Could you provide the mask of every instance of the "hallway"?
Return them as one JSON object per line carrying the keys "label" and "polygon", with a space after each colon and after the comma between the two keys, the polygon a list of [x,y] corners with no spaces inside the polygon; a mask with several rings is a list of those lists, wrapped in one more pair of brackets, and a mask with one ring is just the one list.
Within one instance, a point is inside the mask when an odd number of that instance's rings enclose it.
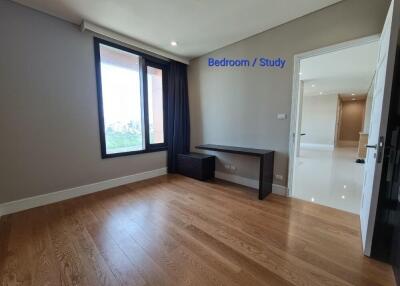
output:
{"label": "hallway", "polygon": [[353,213],[359,214],[361,200],[363,176],[363,164],[356,164],[357,152],[357,148],[336,148],[332,151],[326,150],[319,150],[301,149],[300,153],[300,157],[296,159],[295,167],[293,197]]}

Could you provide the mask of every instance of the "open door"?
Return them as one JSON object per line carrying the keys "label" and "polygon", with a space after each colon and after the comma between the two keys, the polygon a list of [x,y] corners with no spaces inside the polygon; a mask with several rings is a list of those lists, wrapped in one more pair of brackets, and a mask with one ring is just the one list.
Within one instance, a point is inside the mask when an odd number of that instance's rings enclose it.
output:
{"label": "open door", "polygon": [[370,256],[375,219],[382,171],[382,159],[384,155],[385,135],[386,135],[393,76],[396,53],[397,40],[399,31],[400,5],[399,7],[400,0],[392,0],[381,36],[379,44],[379,50],[375,80],[368,144],[368,148],[364,172],[364,176],[362,200],[360,214],[363,249],[365,255]]}
{"label": "open door", "polygon": [[295,147],[296,152],[295,156],[298,157],[300,157],[300,149],[302,133],[301,134],[302,118],[302,111],[303,101],[304,85],[304,81],[302,80],[300,80],[299,89],[299,96],[298,98],[299,102],[299,106],[297,124],[297,134],[300,134],[300,136],[297,136],[296,141],[296,149]]}

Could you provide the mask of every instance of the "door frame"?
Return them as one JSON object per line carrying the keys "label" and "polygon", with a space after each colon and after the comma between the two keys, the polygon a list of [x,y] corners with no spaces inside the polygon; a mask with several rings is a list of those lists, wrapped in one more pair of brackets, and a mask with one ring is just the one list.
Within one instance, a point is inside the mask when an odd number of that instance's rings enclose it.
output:
{"label": "door frame", "polygon": [[287,196],[292,198],[294,184],[293,180],[294,176],[294,163],[299,146],[300,140],[300,129],[301,103],[302,100],[299,100],[300,94],[300,64],[301,60],[316,56],[341,50],[371,43],[379,41],[380,37],[379,33],[374,35],[368,36],[332,45],[298,54],[294,55],[292,83],[292,93],[291,116],[289,139],[289,165],[288,188]]}
{"label": "door frame", "polygon": [[342,104],[343,106],[342,100],[340,96],[340,94],[338,94],[337,97],[337,105],[336,116],[335,129],[334,148],[338,147],[339,143],[341,128],[342,109]]}

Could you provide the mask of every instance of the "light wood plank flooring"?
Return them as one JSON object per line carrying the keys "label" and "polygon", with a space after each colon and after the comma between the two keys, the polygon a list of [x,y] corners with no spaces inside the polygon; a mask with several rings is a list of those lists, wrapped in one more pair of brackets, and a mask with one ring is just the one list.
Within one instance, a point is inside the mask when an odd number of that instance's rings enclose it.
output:
{"label": "light wood plank flooring", "polygon": [[3,285],[208,285],[365,285],[394,285],[393,273],[390,266],[365,257],[361,253],[358,216],[299,200],[270,195],[265,201],[258,201],[255,191],[221,181],[204,183],[177,175],[169,175],[42,207],[6,216],[0,219],[0,280]]}

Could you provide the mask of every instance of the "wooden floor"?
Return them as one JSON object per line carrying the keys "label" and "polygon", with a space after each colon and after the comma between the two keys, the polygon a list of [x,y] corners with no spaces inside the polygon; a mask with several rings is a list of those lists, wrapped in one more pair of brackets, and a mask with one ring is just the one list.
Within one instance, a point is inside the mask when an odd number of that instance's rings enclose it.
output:
{"label": "wooden floor", "polygon": [[0,281],[5,285],[199,285],[319,285],[394,285],[393,274],[390,266],[367,258],[361,254],[358,216],[298,200],[271,195],[265,201],[258,201],[256,192],[225,182],[204,183],[176,175],[170,175],[26,211],[0,218]]}

